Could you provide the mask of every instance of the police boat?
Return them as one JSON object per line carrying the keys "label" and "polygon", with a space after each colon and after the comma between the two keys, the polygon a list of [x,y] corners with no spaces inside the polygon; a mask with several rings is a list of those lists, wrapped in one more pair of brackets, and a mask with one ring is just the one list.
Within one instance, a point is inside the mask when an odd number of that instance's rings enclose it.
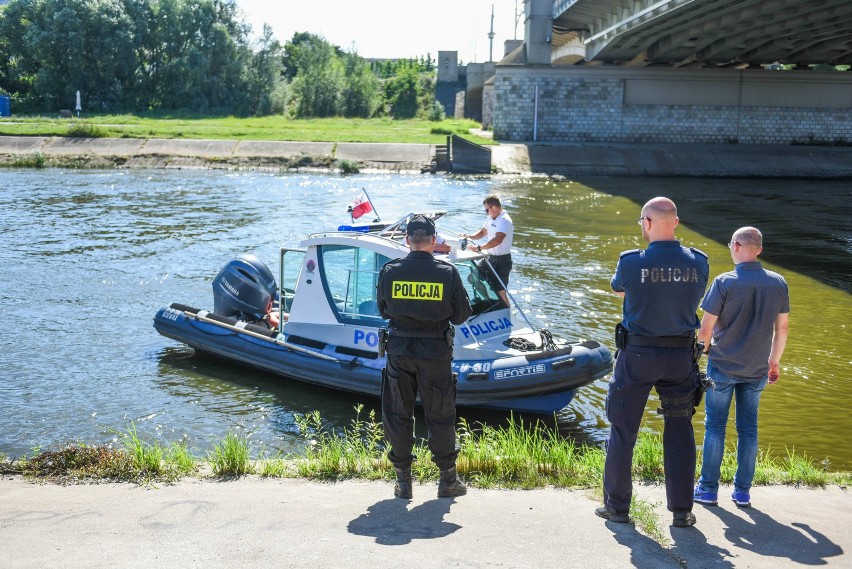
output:
{"label": "police boat", "polygon": [[[213,281],[213,312],[176,303],[160,309],[153,319],[157,332],[202,352],[288,378],[353,393],[380,398],[382,370],[387,359],[379,351],[379,333],[388,323],[377,313],[376,286],[379,271],[386,261],[409,254],[403,237],[410,214],[391,225],[373,224],[339,226],[338,231],[312,234],[297,247],[280,249],[278,282],[268,267],[253,255],[241,254],[226,264]],[[553,336],[546,329],[535,330],[514,300],[516,317],[487,282],[483,271],[488,270],[487,256],[466,248],[466,241],[440,229],[451,251],[437,256],[457,266],[474,309],[469,320],[456,327],[452,368],[457,375],[457,406],[549,415],[569,405],[578,389],[613,370],[610,350],[596,341],[570,342]],[[426,213],[436,221],[444,212]]]}

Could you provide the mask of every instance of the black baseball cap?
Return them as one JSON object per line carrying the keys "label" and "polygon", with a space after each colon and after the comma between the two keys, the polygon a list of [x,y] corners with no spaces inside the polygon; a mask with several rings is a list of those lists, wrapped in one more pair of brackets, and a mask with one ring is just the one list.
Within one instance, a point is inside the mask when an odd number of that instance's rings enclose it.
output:
{"label": "black baseball cap", "polygon": [[410,236],[417,234],[418,235],[431,236],[436,234],[435,225],[432,219],[429,218],[422,215],[416,215],[410,219],[407,225],[406,234]]}

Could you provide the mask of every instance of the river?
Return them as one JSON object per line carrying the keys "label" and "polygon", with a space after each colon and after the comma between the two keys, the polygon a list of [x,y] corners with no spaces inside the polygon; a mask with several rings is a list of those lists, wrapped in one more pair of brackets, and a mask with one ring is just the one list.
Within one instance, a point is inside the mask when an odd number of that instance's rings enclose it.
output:
{"label": "river", "polygon": [[[612,346],[611,331],[620,316],[620,299],[611,294],[608,283],[621,250],[644,246],[636,223],[642,203],[657,194],[672,197],[680,208],[679,238],[709,253],[712,277],[733,267],[725,244],[736,227],[754,224],[765,233],[764,265],[785,275],[791,290],[791,329],[779,383],[768,388],[761,403],[760,446],[780,457],[792,448],[836,469],[852,469],[852,414],[845,409],[852,395],[850,326],[852,283],[852,183],[836,181],[624,178],[592,178],[572,181],[541,178],[460,178],[428,175],[360,174],[351,176],[195,170],[7,170],[0,172],[0,226],[3,230],[3,277],[0,281],[0,316],[3,328],[0,356],[0,451],[14,457],[69,442],[106,443],[116,441],[132,420],[143,437],[168,442],[183,440],[199,455],[234,428],[248,433],[256,453],[294,450],[300,443],[293,415],[318,410],[331,428],[349,426],[360,398],[238,368],[195,355],[191,349],[158,335],[151,325],[156,310],[173,302],[212,309],[211,280],[236,253],[253,252],[276,272],[279,246],[296,246],[307,233],[331,229],[348,220],[346,205],[365,187],[383,220],[393,220],[414,209],[447,211],[444,228],[473,232],[483,220],[481,199],[491,191],[500,194],[515,223],[514,268],[509,289],[533,322],[569,339],[592,338]],[[582,444],[603,444],[608,428],[603,409],[608,377],[581,389],[574,402],[547,422]],[[662,428],[653,395],[642,427],[656,432]],[[464,411],[469,420],[501,424],[505,414]],[[703,413],[700,409],[694,422],[700,446]],[[366,399],[367,409],[377,409],[377,401]],[[736,440],[730,424],[729,445]]]}

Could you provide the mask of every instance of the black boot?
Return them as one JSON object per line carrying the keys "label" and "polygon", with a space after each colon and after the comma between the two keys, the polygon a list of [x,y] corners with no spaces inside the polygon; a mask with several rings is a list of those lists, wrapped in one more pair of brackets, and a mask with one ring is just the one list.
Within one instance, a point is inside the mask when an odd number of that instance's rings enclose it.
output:
{"label": "black boot", "polygon": [[449,469],[441,471],[438,490],[438,497],[453,497],[465,495],[467,491],[467,486],[459,479],[455,466]]}
{"label": "black boot", "polygon": [[394,495],[399,498],[408,499],[413,499],[412,482],[412,474],[410,468],[406,469],[395,468],[396,476],[397,480],[394,489]]}

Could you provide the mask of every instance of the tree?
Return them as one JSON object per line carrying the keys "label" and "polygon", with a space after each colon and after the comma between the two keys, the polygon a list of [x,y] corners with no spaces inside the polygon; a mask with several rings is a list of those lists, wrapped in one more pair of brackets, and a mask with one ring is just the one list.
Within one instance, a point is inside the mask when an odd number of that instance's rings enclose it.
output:
{"label": "tree", "polygon": [[354,54],[349,54],[344,57],[345,76],[346,80],[342,95],[342,107],[343,115],[349,117],[359,117],[368,118],[373,116],[380,104],[381,92],[381,87],[379,79],[372,70],[370,65],[361,58]]}
{"label": "tree", "polygon": [[285,101],[280,98],[280,83],[287,84],[282,74],[283,68],[281,57],[283,49],[279,42],[273,37],[272,30],[268,24],[264,24],[263,34],[245,70],[246,75],[245,86],[249,109],[252,114],[263,115],[273,112],[283,112],[283,105]]}
{"label": "tree", "polygon": [[418,97],[420,94],[420,85],[417,70],[408,66],[403,68],[392,78],[387,81],[386,86],[386,98],[391,108],[391,114],[394,118],[403,119],[408,119],[416,116],[418,109]]}

